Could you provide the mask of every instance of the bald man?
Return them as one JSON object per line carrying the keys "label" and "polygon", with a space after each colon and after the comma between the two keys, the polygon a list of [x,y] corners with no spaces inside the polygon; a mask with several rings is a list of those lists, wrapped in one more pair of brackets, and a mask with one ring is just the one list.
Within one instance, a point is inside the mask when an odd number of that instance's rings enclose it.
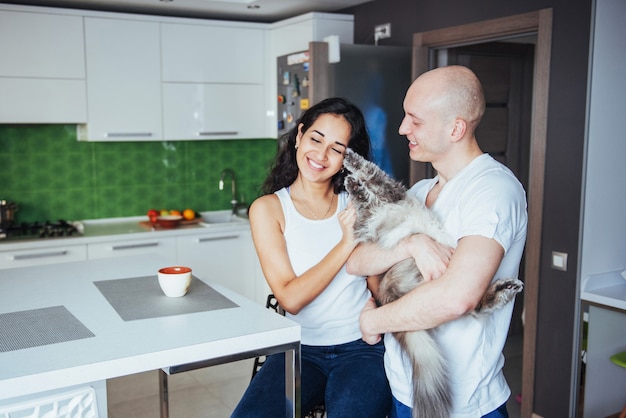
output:
{"label": "bald man", "polygon": [[411,418],[412,392],[412,370],[390,332],[426,330],[438,327],[434,334],[446,363],[451,383],[452,409],[450,417],[507,417],[506,402],[510,395],[510,390],[502,372],[504,358],[502,354],[512,314],[513,302],[492,314],[478,318],[467,314],[474,310],[490,283],[497,278],[517,278],[526,238],[527,220],[525,192],[511,171],[480,149],[474,133],[485,111],[485,99],[480,81],[470,69],[460,66],[436,68],[421,75],[408,89],[403,104],[405,115],[398,132],[407,138],[410,159],[432,164],[438,174],[433,178],[419,181],[409,190],[409,195],[422,201],[437,214],[447,232],[457,239],[457,247],[453,250],[442,246],[423,234],[417,234],[406,238],[393,249],[385,250],[369,244],[359,245],[350,258],[347,266],[349,273],[368,276],[383,274],[393,265],[405,259],[413,258],[426,281],[396,301],[378,308],[371,299],[361,314],[360,325],[364,341],[374,345],[385,334],[385,367],[394,397],[394,406],[389,418]]}

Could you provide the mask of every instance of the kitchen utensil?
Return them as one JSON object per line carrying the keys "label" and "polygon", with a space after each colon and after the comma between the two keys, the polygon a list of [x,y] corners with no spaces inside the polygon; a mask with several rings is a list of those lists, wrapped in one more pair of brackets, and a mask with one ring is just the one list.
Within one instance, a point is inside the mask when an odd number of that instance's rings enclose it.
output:
{"label": "kitchen utensil", "polygon": [[167,215],[165,216],[161,216],[157,217],[157,221],[156,222],[160,227],[165,228],[174,228],[179,226],[183,217],[179,215]]}
{"label": "kitchen utensil", "polygon": [[9,202],[5,200],[0,200],[0,224],[6,226],[10,225],[14,222],[15,218],[15,213],[18,209],[17,203],[13,202]]}

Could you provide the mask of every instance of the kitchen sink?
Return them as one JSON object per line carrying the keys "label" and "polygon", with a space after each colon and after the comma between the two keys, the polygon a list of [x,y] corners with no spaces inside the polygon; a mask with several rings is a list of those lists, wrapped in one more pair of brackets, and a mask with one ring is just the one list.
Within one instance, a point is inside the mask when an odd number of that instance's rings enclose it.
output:
{"label": "kitchen sink", "polygon": [[234,215],[231,210],[225,210],[221,211],[209,211],[200,213],[201,217],[201,224],[209,225],[214,224],[239,223],[243,222],[247,222],[247,217],[240,215]]}

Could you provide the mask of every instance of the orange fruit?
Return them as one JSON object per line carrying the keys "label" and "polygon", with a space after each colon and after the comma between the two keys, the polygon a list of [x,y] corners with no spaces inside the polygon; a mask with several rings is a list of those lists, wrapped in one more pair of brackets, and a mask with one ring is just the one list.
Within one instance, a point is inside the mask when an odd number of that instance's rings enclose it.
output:
{"label": "orange fruit", "polygon": [[182,213],[178,210],[170,210],[169,214],[172,216],[182,216]]}
{"label": "orange fruit", "polygon": [[189,209],[185,209],[182,213],[183,218],[187,220],[191,220],[195,219],[195,211],[191,209],[187,208]]}

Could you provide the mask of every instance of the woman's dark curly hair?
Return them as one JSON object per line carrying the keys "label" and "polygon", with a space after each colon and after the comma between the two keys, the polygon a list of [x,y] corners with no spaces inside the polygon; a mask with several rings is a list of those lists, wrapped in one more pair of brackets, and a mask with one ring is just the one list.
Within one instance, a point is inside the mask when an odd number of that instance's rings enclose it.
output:
{"label": "woman's dark curly hair", "polygon": [[[295,144],[299,125],[303,123],[302,132],[306,132],[322,114],[331,114],[343,117],[351,125],[351,135],[348,143],[348,147],[365,158],[370,160],[370,140],[363,115],[359,108],[344,98],[329,98],[321,101],[304,112],[293,129],[280,138],[277,155],[274,160],[269,174],[263,185],[263,194],[270,194],[290,185],[296,180],[299,170],[297,165]],[[332,182],[336,194],[344,189],[344,183],[345,171],[341,170],[333,176]]]}

